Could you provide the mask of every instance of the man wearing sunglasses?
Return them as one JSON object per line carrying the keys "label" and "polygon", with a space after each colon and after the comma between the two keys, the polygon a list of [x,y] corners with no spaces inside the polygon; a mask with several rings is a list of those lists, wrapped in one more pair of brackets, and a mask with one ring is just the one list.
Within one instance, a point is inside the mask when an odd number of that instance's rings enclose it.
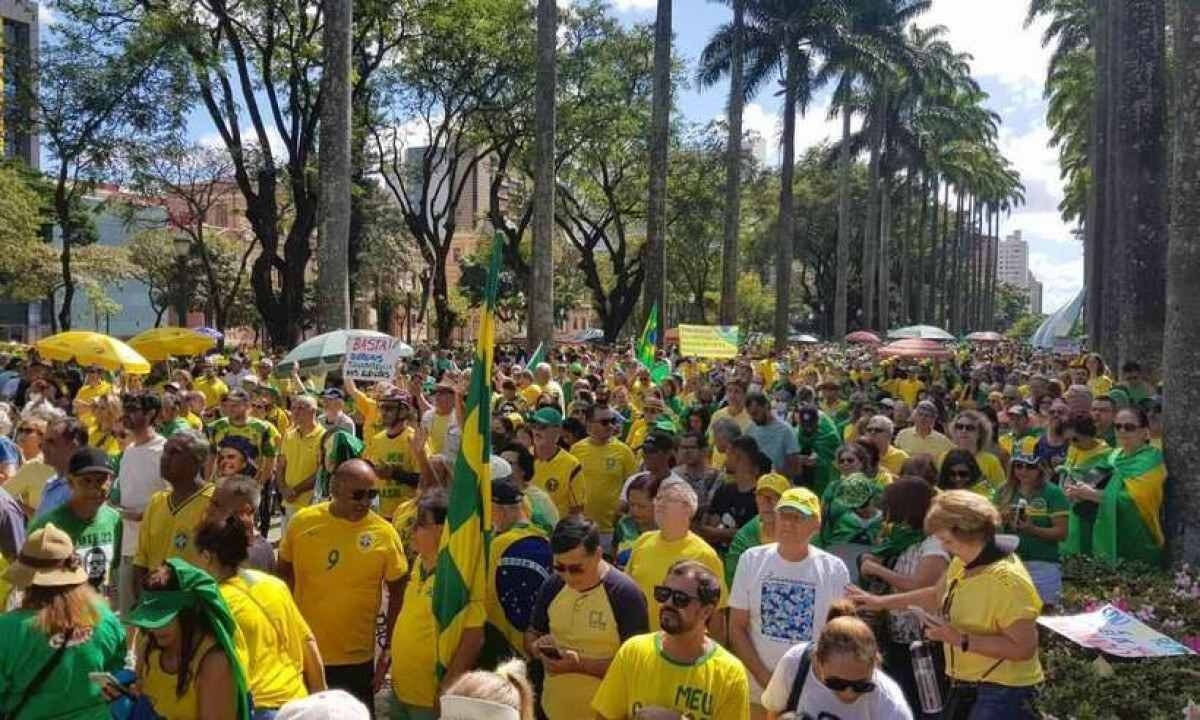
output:
{"label": "man wearing sunglasses", "polygon": [[934,428],[939,415],[938,407],[931,401],[925,400],[918,403],[912,415],[913,425],[900,431],[895,440],[895,446],[910,455],[925,454],[935,458],[940,457],[954,447],[953,441]]}
{"label": "man wearing sunglasses", "polygon": [[750,694],[745,670],[738,658],[707,636],[706,627],[716,613],[722,587],[718,578],[705,564],[685,559],[672,565],[663,581],[652,590],[659,609],[661,631],[636,636],[621,646],[591,704],[597,718],[605,720],[650,717],[688,717],[697,720],[749,720]]}
{"label": "man wearing sunglasses", "polygon": [[369,462],[355,458],[341,464],[333,475],[330,488],[331,500],[299,510],[289,523],[279,549],[279,572],[292,590],[299,609],[311,627],[324,660],[329,688],[345,690],[369,706],[382,678],[375,669],[376,621],[381,608],[381,585],[387,584],[389,602],[386,617],[386,638],[390,638],[404,589],[402,582],[409,570],[397,530],[370,508],[378,496],[379,479]]}
{"label": "man wearing sunglasses", "polygon": [[614,411],[607,407],[593,406],[587,427],[588,437],[571,446],[570,453],[580,462],[584,491],[584,513],[599,525],[602,541],[605,547],[610,547],[623,482],[637,471],[637,462],[631,449],[615,437],[620,425],[620,419]]}

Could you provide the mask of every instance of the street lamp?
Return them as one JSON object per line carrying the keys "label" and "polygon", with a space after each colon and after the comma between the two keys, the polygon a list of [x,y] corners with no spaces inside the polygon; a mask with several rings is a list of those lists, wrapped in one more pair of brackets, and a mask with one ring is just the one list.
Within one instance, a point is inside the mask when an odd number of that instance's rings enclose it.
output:
{"label": "street lamp", "polygon": [[189,238],[177,235],[172,241],[173,251],[176,261],[174,284],[176,288],[174,294],[176,305],[175,309],[178,327],[187,327],[188,304],[188,292],[187,261],[191,251],[191,242]]}

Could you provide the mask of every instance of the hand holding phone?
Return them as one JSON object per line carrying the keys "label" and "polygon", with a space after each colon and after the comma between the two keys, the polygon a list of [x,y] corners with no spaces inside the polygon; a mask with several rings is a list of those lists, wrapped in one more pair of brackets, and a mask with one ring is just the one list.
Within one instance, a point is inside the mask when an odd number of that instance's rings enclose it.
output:
{"label": "hand holding phone", "polygon": [[130,689],[121,684],[119,680],[110,672],[92,672],[88,674],[89,680],[100,687],[105,696],[110,699],[114,699],[119,696],[132,696]]}

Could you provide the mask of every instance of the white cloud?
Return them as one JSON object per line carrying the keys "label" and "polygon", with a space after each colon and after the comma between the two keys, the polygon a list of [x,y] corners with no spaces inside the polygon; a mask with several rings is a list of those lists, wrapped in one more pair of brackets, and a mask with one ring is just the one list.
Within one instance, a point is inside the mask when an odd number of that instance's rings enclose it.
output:
{"label": "white cloud", "polygon": [[977,76],[994,76],[1008,87],[1032,93],[1039,98],[1050,52],[1041,46],[1040,38],[1047,22],[1039,21],[1027,30],[1024,26],[1028,3],[1024,0],[935,0],[932,9],[918,19],[918,24],[924,27],[940,24],[948,27],[950,40],[954,47],[973,56],[972,69]]}
{"label": "white cloud", "polygon": [[[808,113],[802,117],[798,117],[795,136],[797,157],[807,149],[826,142],[840,140],[841,132],[841,118],[828,119],[827,115],[828,103],[823,101],[811,103]],[[769,110],[759,103],[753,102],[746,105],[743,115],[743,125],[746,131],[754,131],[763,138],[763,146],[760,160],[770,165],[779,164],[781,150],[782,118],[780,113]],[[857,131],[861,126],[861,118],[855,118],[852,122],[852,131]]]}
{"label": "white cloud", "polygon": [[57,18],[53,9],[46,0],[43,0],[38,6],[38,25],[43,28],[51,26],[57,22]]}
{"label": "white cloud", "polygon": [[[1035,183],[1042,183],[1052,196],[1055,204],[1064,198],[1057,151],[1050,146],[1051,133],[1044,122],[1038,122],[1025,134],[1016,134],[1004,125],[999,131],[998,144],[1002,154],[1012,162],[1021,175],[1022,181],[1027,189]],[[1042,108],[1036,104],[1029,112],[1039,112]]]}
{"label": "white cloud", "polygon": [[1083,259],[1081,254],[1065,260],[1054,260],[1045,254],[1031,251],[1029,259],[1030,272],[1043,284],[1043,313],[1051,314],[1072,300],[1082,287]]}
{"label": "white cloud", "polygon": [[[268,137],[268,143],[274,155],[278,158],[286,151],[286,146],[278,130],[272,125],[268,125],[265,130]],[[199,137],[196,141],[199,145],[218,148],[224,148],[225,144],[219,133],[214,130]],[[257,136],[252,126],[247,126],[240,129],[242,141],[246,145],[256,144]]]}
{"label": "white cloud", "polygon": [[657,0],[615,0],[614,6],[617,11],[624,12],[633,12],[653,10],[657,7]]}

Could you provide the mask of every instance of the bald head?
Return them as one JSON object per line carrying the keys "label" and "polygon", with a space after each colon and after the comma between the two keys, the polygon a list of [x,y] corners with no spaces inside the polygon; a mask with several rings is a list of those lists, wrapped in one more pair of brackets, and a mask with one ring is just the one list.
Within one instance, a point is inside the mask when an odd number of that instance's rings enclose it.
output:
{"label": "bald head", "polygon": [[374,468],[369,462],[357,458],[348,460],[339,465],[332,478],[330,490],[331,496],[331,512],[337,517],[355,521],[364,518],[370,510],[372,503],[378,495],[376,487],[378,478]]}

